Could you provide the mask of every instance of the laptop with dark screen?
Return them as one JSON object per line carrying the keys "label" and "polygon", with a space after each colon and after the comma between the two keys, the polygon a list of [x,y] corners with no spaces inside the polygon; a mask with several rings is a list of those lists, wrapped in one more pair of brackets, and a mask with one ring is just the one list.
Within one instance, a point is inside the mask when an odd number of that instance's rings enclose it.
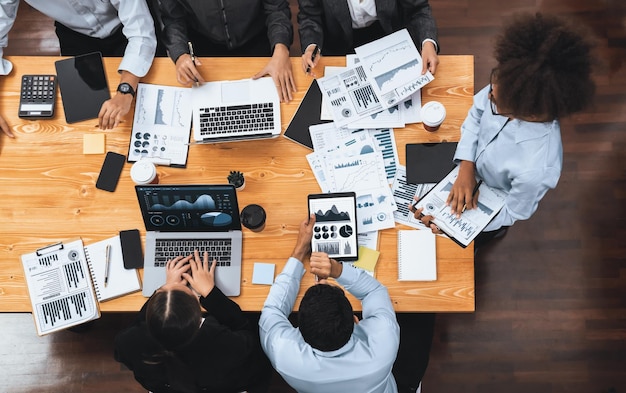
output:
{"label": "laptop with dark screen", "polygon": [[135,187],[146,230],[146,242],[144,262],[143,295],[149,298],[166,280],[165,263],[178,255],[185,256],[192,254],[195,249],[199,249],[201,256],[206,249],[210,261],[217,259],[215,275],[216,286],[227,296],[236,296],[240,295],[241,279],[242,235],[239,211],[235,188],[231,185],[145,185]]}

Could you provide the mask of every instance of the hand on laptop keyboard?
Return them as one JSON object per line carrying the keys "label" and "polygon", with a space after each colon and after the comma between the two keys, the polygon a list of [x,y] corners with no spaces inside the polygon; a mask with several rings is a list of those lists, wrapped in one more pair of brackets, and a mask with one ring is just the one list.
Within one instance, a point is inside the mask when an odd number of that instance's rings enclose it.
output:
{"label": "hand on laptop keyboard", "polygon": [[215,270],[217,262],[214,258],[210,264],[208,253],[205,251],[201,260],[199,251],[195,249],[193,257],[189,260],[189,264],[191,273],[187,272],[183,273],[183,277],[191,285],[192,289],[205,298],[212,291],[215,285]]}
{"label": "hand on laptop keyboard", "polygon": [[190,255],[186,257],[178,256],[170,260],[166,264],[166,285],[171,284],[180,284],[187,285],[187,281],[182,275],[186,274],[190,267],[189,262],[193,257]]}

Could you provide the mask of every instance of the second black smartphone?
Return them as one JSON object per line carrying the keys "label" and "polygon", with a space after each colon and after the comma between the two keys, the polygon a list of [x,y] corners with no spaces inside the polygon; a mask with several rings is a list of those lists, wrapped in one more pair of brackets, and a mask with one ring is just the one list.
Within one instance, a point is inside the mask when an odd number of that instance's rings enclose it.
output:
{"label": "second black smartphone", "polygon": [[96,182],[96,188],[111,192],[115,190],[125,162],[126,158],[125,156],[114,152],[107,152],[107,154],[104,161],[98,178]]}

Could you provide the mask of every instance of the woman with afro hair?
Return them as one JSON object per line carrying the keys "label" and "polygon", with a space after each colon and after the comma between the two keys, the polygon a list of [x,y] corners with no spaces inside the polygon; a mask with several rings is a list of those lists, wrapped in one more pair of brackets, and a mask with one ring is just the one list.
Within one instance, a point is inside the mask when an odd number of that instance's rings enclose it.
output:
{"label": "woman with afro hair", "polygon": [[[507,196],[503,208],[476,239],[475,248],[494,237],[502,235],[515,221],[529,219],[538,207],[539,202],[549,189],[555,188],[561,174],[563,153],[559,119],[584,109],[592,99],[595,87],[591,77],[592,68],[591,45],[582,33],[564,20],[557,17],[538,13],[517,15],[504,27],[495,44],[496,67],[492,70],[489,84],[475,95],[473,104],[461,128],[461,136],[454,158],[459,168],[459,173],[447,200],[452,212],[460,216],[465,205],[467,209],[477,208],[478,195],[472,195],[478,178],[487,185],[505,191]],[[421,220],[437,233],[439,228],[430,223],[432,216],[424,216]],[[421,208],[414,212],[417,218],[421,215]]]}

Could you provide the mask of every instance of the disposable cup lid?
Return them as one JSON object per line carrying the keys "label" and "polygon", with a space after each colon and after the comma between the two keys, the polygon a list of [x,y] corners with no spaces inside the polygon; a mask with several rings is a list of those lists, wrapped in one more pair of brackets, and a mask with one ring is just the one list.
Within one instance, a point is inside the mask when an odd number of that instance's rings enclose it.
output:
{"label": "disposable cup lid", "polygon": [[242,224],[248,228],[253,229],[260,227],[265,223],[266,218],[266,214],[264,209],[260,205],[252,204],[245,207],[242,211],[241,216]]}
{"label": "disposable cup lid", "polygon": [[144,161],[139,161],[132,165],[130,173],[132,178],[136,183],[149,183],[155,178],[156,174],[156,168],[154,164],[150,162]]}
{"label": "disposable cup lid", "polygon": [[421,110],[422,120],[426,125],[431,126],[437,126],[441,124],[444,120],[446,116],[446,110],[444,106],[440,102],[436,101],[430,101],[423,106]]}

